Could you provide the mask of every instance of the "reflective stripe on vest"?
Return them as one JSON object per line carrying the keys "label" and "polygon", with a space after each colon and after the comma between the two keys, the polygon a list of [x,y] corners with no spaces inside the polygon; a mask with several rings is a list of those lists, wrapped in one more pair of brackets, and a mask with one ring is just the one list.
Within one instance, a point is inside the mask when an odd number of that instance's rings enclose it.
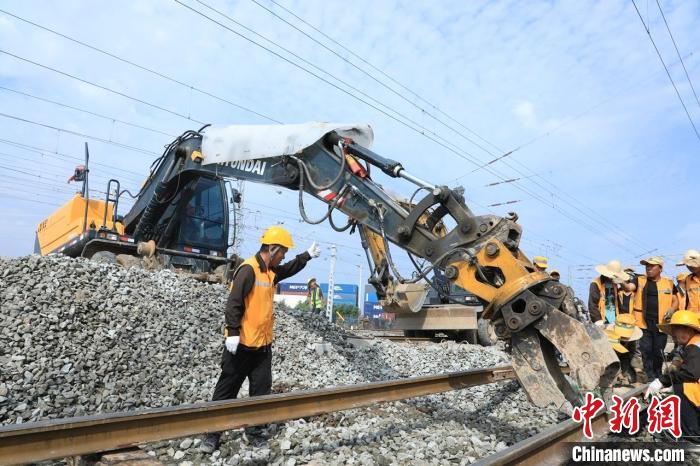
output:
{"label": "reflective stripe on vest", "polygon": [[[696,407],[700,407],[700,380],[695,382],[691,382],[683,383],[683,393]],[[696,334],[696,335],[692,337],[686,346],[693,344],[700,348],[700,334]]]}
{"label": "reflective stripe on vest", "polygon": [[[597,277],[593,282],[597,285],[600,295],[598,306],[601,316],[601,317],[604,322],[606,318],[605,297],[605,286],[602,282],[601,278]],[[619,313],[619,305],[617,297],[617,292],[615,292],[615,285],[613,282],[613,293],[615,308],[615,316],[617,317]],[[614,323],[613,321],[609,323]]]}
{"label": "reflective stripe on vest", "polygon": [[[663,323],[663,319],[666,311],[671,308],[673,295],[673,281],[666,277],[662,277],[656,282],[658,295],[658,324]],[[634,301],[634,313],[637,326],[643,329],[647,328],[645,317],[645,313],[643,309],[643,297],[647,281],[647,276],[639,276]]]}
{"label": "reflective stripe on vest", "polygon": [[275,290],[274,281],[276,273],[269,271],[265,272],[261,271],[258,261],[255,256],[244,261],[241,265],[247,264],[253,267],[255,275],[255,283],[249,294],[245,298],[245,310],[241,319],[240,336],[240,343],[248,347],[257,348],[268,345],[272,343],[273,323],[273,301]]}
{"label": "reflective stripe on vest", "polygon": [[692,274],[685,278],[685,296],[683,300],[679,305],[679,308],[689,310],[700,313],[700,279],[694,280]]}

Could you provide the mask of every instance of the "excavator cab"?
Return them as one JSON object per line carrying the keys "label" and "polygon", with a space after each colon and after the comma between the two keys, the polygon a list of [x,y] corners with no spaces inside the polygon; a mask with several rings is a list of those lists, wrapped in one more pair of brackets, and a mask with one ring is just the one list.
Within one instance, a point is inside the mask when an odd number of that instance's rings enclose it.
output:
{"label": "excavator cab", "polygon": [[228,204],[224,184],[220,181],[202,178],[198,180],[195,190],[181,211],[177,235],[173,246],[177,249],[196,249],[212,251],[223,251],[227,250],[228,232]]}

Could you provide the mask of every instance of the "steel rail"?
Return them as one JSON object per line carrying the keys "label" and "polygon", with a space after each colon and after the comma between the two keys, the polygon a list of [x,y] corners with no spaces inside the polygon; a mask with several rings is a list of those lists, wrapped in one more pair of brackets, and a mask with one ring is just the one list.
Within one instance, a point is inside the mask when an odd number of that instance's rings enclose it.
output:
{"label": "steel rail", "polygon": [[[475,466],[528,465],[543,466],[565,464],[569,458],[571,451],[566,447],[566,442],[583,442],[588,441],[583,434],[581,424],[569,419],[553,426],[537,434],[472,464]],[[599,437],[609,432],[608,427],[608,411],[602,411],[592,420],[593,438]],[[633,397],[641,396],[644,392],[646,385],[632,389],[621,397],[626,400]]]}
{"label": "steel rail", "polygon": [[310,390],[234,400],[210,402],[144,410],[127,413],[112,413],[0,427],[0,464],[26,463],[111,450],[152,442],[211,432],[277,422],[338,411],[369,406],[377,403],[394,401],[476,386],[516,378],[510,365],[440,375],[417,377],[317,390]]}

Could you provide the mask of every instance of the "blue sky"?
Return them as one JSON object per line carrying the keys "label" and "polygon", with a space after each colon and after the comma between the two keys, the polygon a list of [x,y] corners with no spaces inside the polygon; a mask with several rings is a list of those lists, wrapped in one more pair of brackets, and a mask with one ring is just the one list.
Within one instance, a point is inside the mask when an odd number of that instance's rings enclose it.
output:
{"label": "blue sky", "polygon": [[[450,147],[444,147],[175,2],[162,0],[147,2],[38,2],[0,1],[0,113],[100,138],[117,145],[90,140],[92,187],[103,191],[109,178],[117,176],[125,187],[138,188],[154,156],[178,133],[201,126],[197,121],[221,124],[270,123],[266,119],[193,90],[190,85],[282,122],[328,121],[369,123],[375,130],[375,151],[401,161],[407,170],[437,184],[464,185],[469,204],[476,213],[517,211],[524,231],[522,248],[528,256],[544,254],[584,298],[594,265],[614,258],[633,265],[651,249],[674,263],[687,247],[697,248],[700,223],[694,204],[700,144],[630,1],[582,2],[369,2],[305,1],[278,0],[280,4],[321,30],[394,79],[386,77],[310,29],[269,0],[255,0],[309,33],[376,78],[368,76],[290,27],[251,0],[204,2],[240,23],[236,25],[194,0],[181,1],[263,44],[295,63],[309,65],[242,29],[242,25],[285,47],[313,65],[339,78],[392,110],[384,109]],[[57,206],[69,199],[75,188],[64,183],[81,157],[84,137],[0,116],[0,139],[34,147],[30,150],[0,141],[0,216],[0,255],[22,255],[32,252],[35,226]],[[283,221],[294,233],[300,246],[307,247],[312,239],[339,246],[338,281],[356,283],[363,257],[358,238],[333,232],[327,225],[313,226],[300,223],[294,193],[265,186],[244,185],[242,256],[255,251],[261,228]],[[698,15],[700,3],[661,1],[663,9],[693,84],[700,88]],[[700,126],[700,111],[655,2],[637,2],[695,123]],[[8,12],[176,79],[185,86],[164,79],[23,22]],[[8,53],[110,88],[178,114],[169,113],[12,57]],[[325,281],[329,266],[327,249],[322,259],[312,263],[299,279],[314,275]],[[102,118],[12,92],[17,91],[101,114]],[[384,179],[390,189],[410,195],[413,185]],[[482,170],[477,167],[521,145],[512,155]],[[520,177],[518,182],[485,187],[489,182]],[[309,211],[319,215],[324,207],[309,199]],[[402,270],[411,271],[408,261],[397,251]],[[486,207],[513,199],[521,202],[507,206]],[[668,274],[681,271],[669,265]]]}

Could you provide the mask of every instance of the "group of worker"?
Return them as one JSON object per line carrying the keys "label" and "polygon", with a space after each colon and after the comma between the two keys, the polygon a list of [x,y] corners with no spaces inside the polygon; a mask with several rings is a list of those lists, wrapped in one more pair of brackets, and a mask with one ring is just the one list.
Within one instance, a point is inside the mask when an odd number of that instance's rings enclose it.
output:
{"label": "group of worker", "polygon": [[[590,284],[588,306],[591,320],[604,327],[608,339],[619,356],[622,376],[632,383],[636,382],[636,374],[631,365],[631,360],[637,349],[637,340],[644,373],[649,384],[646,396],[657,395],[666,387],[681,398],[680,414],[683,437],[690,440],[700,440],[700,255],[697,250],[688,250],[677,266],[687,266],[688,273],[679,274],[675,280],[662,275],[665,260],[655,255],[639,262],[645,267],[644,275],[637,275],[632,267],[623,268],[619,261],[614,260],[596,267],[599,276]],[[669,334],[673,337],[675,347],[671,355],[672,361],[663,372]]]}

